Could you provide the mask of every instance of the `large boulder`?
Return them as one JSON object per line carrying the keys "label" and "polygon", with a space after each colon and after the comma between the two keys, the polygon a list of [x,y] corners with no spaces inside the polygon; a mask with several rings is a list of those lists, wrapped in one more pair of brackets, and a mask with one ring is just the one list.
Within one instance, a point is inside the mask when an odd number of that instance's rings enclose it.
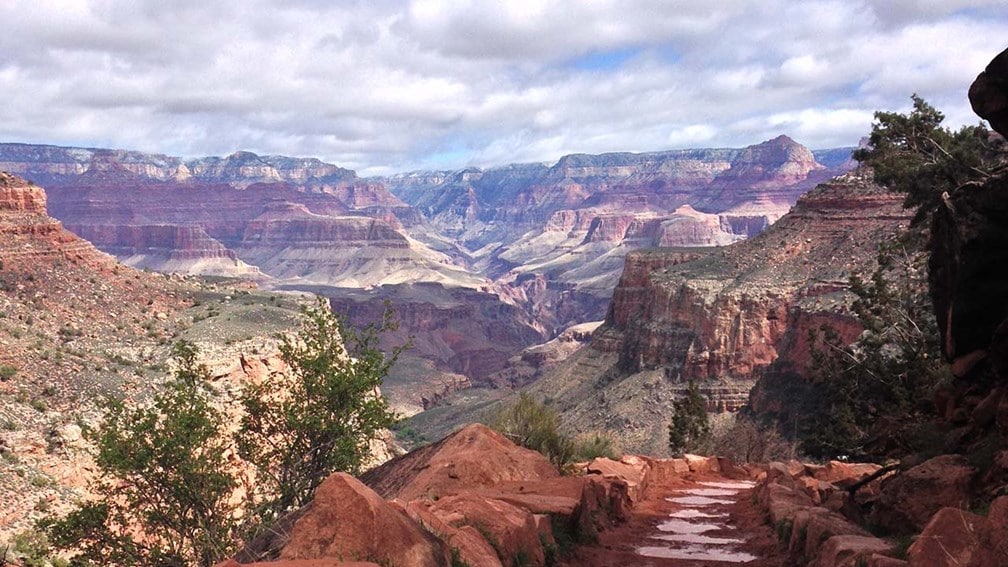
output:
{"label": "large boulder", "polygon": [[1008,48],[996,56],[978,76],[969,89],[969,98],[974,112],[989,122],[992,128],[1008,137]]}
{"label": "large boulder", "polygon": [[934,516],[908,550],[909,567],[947,567],[958,566],[981,567],[1002,567],[1008,564],[1008,540],[1005,533],[997,531],[987,518],[956,508],[942,508]]}
{"label": "large boulder", "polygon": [[883,483],[879,497],[870,515],[870,519],[877,525],[894,534],[907,534],[919,532],[939,509],[946,507],[964,507],[969,504],[971,483],[977,472],[961,455],[941,455],[889,478]]}
{"label": "large boulder", "polygon": [[628,487],[624,481],[617,479],[600,478],[596,476],[589,476],[583,485],[574,523],[573,529],[581,538],[591,539],[603,530],[629,518],[632,502],[629,496]]}
{"label": "large boulder", "polygon": [[475,528],[495,549],[501,561],[507,565],[526,565],[541,566],[545,565],[545,552],[539,537],[537,522],[533,514],[526,509],[498,500],[484,498],[468,494],[457,494],[439,499],[430,506],[430,511],[445,522],[457,528],[468,526]]}
{"label": "large boulder", "polygon": [[[864,563],[871,564],[872,557],[890,552],[892,545],[884,540],[873,536],[857,535],[835,535],[826,540],[819,550],[816,564],[823,567],[855,567]],[[881,561],[875,558],[876,565]]]}
{"label": "large boulder", "polygon": [[516,445],[495,431],[482,424],[472,424],[438,442],[396,458],[366,473],[362,478],[365,483],[385,498],[395,498],[406,501],[424,497],[438,498],[468,490],[474,487],[488,487],[507,481],[538,480],[558,477],[559,473],[546,457],[539,453]]}
{"label": "large boulder", "polygon": [[453,558],[456,554],[461,561],[471,566],[492,567],[504,567],[495,550],[477,529],[470,525],[453,526],[435,514],[430,509],[432,502],[428,500],[418,500],[406,504],[403,508],[404,512],[431,532],[436,534],[448,543],[452,550]]}
{"label": "large boulder", "polygon": [[334,558],[344,560],[363,560],[386,564],[432,567],[442,566],[450,562],[450,552],[445,543],[428,532],[355,478],[344,473],[336,473],[325,480],[316,491],[314,499],[307,510],[294,524],[288,541],[281,551],[280,558],[285,560]]}
{"label": "large boulder", "polygon": [[861,528],[853,524],[840,515],[820,507],[813,507],[798,510],[793,517],[791,536],[788,549],[796,556],[817,557],[826,541],[836,536],[852,536],[869,537],[868,533]]}
{"label": "large boulder", "polygon": [[649,481],[650,465],[647,461],[636,457],[625,457],[619,461],[614,460],[604,457],[599,457],[590,462],[586,468],[586,473],[600,475],[606,478],[613,478],[623,480],[627,484],[629,496],[633,502],[637,502],[643,498]]}
{"label": "large boulder", "polygon": [[833,460],[824,465],[814,466],[807,465],[806,468],[813,478],[822,481],[834,484],[852,484],[879,471],[882,467],[879,465],[871,463],[848,463]]}

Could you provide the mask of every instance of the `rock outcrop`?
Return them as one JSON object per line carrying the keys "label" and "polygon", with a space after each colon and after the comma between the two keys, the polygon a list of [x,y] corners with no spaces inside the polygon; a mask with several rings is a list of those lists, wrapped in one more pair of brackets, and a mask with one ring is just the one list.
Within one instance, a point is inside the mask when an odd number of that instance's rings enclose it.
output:
{"label": "rock outcrop", "polygon": [[[0,143],[0,165],[48,185],[51,212],[73,230],[131,266],[166,271],[252,278],[269,287],[322,292],[355,313],[372,313],[390,298],[403,316],[403,333],[419,336],[460,316],[455,302],[461,294],[479,306],[463,315],[467,330],[439,332],[412,351],[396,369],[404,380],[428,384],[418,396],[396,398],[397,406],[421,409],[421,398],[433,399],[449,375],[463,375],[476,385],[500,382],[495,376],[521,350],[553,338],[570,325],[601,318],[629,249],[659,245],[725,245],[756,234],[786,211],[797,195],[832,173],[814,155],[785,136],[742,150],[688,150],[642,154],[571,155],[553,165],[521,164],[488,170],[468,169],[452,173],[425,172],[372,180],[360,180],[353,172],[318,160],[237,152],[229,156],[192,159],[127,151]],[[433,294],[417,293],[416,286],[438,284]],[[356,326],[374,321],[352,318]]]}
{"label": "rock outcrop", "polygon": [[336,473],[325,480],[317,489],[313,501],[292,527],[289,537],[279,557],[286,560],[334,558],[348,560],[365,560],[383,564],[414,565],[421,567],[440,567],[450,562],[450,551],[445,543],[437,539],[356,479],[343,473]]}
{"label": "rock outcrop", "polygon": [[455,241],[472,255],[474,265],[491,277],[503,280],[544,275],[555,290],[538,298],[541,303],[557,302],[560,296],[578,290],[583,307],[565,314],[555,312],[543,324],[556,329],[603,316],[598,298],[607,299],[615,285],[626,253],[637,248],[671,245],[698,246],[725,245],[754,235],[784,214],[799,196],[817,183],[850,168],[850,164],[829,159],[835,170],[819,164],[812,152],[784,136],[744,149],[687,150],[636,154],[569,155],[550,166],[536,164],[514,165],[486,170],[472,168],[456,172],[414,173],[384,178],[392,192],[424,213],[434,231]]}
{"label": "rock outcrop", "polygon": [[[543,566],[556,559],[557,537],[570,541],[587,538],[626,519],[632,505],[627,495],[627,483],[621,478],[603,478],[596,475],[562,477],[542,455],[519,447],[482,425],[470,425],[435,444],[414,451],[376,468],[361,478],[368,486],[340,472],[328,478],[317,490],[313,502],[283,520],[276,527],[248,545],[236,558],[241,562],[279,567],[295,560],[335,561],[363,560],[385,565],[447,565],[461,561],[487,567],[510,565]],[[635,477],[646,478],[651,465],[643,459],[636,460]],[[219,567],[229,567],[237,563],[225,562]]]}
{"label": "rock outcrop", "polygon": [[1008,137],[1008,48],[994,58],[971,85],[969,91],[969,100],[975,113],[989,122],[992,128],[1003,135]]}
{"label": "rock outcrop", "polygon": [[[800,198],[792,210],[759,236],[721,249],[659,249],[629,253],[604,324],[593,333],[592,343],[533,386],[534,391],[557,401],[560,414],[576,430],[603,429],[618,437],[626,448],[661,455],[666,449],[665,431],[672,401],[690,380],[698,382],[713,411],[738,408],[749,399],[750,391],[765,369],[783,355],[793,365],[803,369],[808,350],[801,351],[808,330],[828,321],[849,336],[859,332],[856,321],[846,310],[851,296],[846,292],[849,275],[871,271],[876,259],[876,245],[909,223],[909,213],[903,210],[901,196],[885,192],[869,181],[869,172],[852,173],[820,186]],[[754,393],[760,403],[773,404],[774,394]]]}
{"label": "rock outcrop", "polygon": [[113,258],[96,250],[91,244],[75,236],[63,228],[62,224],[47,215],[47,196],[42,188],[4,172],[0,172],[0,238],[3,242],[3,248],[0,252],[0,260],[6,270],[27,269],[42,267],[58,262],[67,261],[92,267],[97,270],[113,268],[115,262]]}

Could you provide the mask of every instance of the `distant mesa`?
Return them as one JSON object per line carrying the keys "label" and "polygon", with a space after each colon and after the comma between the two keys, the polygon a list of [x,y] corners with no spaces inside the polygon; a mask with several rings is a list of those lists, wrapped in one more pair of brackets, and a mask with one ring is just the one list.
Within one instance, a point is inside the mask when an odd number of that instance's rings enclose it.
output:
{"label": "distant mesa", "polygon": [[712,247],[728,245],[755,236],[787,212],[803,192],[849,167],[849,148],[814,153],[784,135],[747,148],[677,150],[643,153],[573,154],[552,164],[513,164],[497,168],[417,172],[362,180],[352,171],[312,158],[261,156],[244,150],[227,156],[190,159],[131,151],[0,143],[0,166],[47,187],[49,212],[69,228],[128,265],[162,271],[255,279],[266,288],[321,292],[358,325],[373,321],[387,298],[400,312],[403,336],[421,336],[397,371],[406,373],[399,382],[418,385],[411,389],[389,388],[403,406],[418,411],[441,397],[447,384],[497,384],[511,360],[525,349],[552,339],[572,325],[603,319],[629,252],[650,247]]}

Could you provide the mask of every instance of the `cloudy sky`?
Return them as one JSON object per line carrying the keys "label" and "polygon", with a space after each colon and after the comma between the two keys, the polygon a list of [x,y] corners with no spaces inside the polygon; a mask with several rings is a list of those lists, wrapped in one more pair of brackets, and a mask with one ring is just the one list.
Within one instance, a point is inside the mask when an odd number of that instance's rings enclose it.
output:
{"label": "cloudy sky", "polygon": [[365,174],[526,161],[550,161],[570,152],[641,151],[689,147],[745,146],[785,133],[813,149],[856,144],[869,130],[874,109],[907,110],[914,91],[946,113],[950,126],[977,123],[965,98],[968,85],[989,60],[1008,45],[1008,9],[1002,0],[859,0],[827,1],[655,0],[504,1],[486,0],[234,0],[1,0],[0,5],[0,140],[134,149],[184,156],[225,155],[239,149],[263,153],[319,157]]}

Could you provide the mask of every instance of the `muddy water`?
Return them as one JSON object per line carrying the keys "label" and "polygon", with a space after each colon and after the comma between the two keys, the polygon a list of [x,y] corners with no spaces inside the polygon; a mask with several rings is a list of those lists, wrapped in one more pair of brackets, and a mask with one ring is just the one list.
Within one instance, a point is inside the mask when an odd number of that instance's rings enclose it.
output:
{"label": "muddy water", "polygon": [[650,536],[648,544],[636,547],[636,554],[646,557],[743,564],[759,558],[740,550],[745,541],[744,537],[734,526],[730,525],[727,507],[735,503],[740,493],[752,487],[754,483],[740,481],[736,482],[699,482],[692,486],[682,488],[666,499],[677,506],[657,527],[658,531]]}

